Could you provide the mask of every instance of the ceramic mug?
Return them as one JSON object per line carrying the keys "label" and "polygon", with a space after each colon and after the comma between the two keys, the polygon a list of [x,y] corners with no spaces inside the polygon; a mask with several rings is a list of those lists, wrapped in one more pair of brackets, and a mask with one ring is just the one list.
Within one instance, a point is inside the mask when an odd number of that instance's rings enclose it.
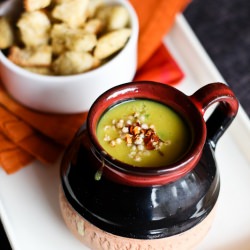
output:
{"label": "ceramic mug", "polygon": [[[198,90],[193,95],[188,96],[173,87],[159,83],[142,81],[125,84],[113,88],[102,94],[93,104],[88,115],[87,122],[81,128],[65,153],[61,165],[60,205],[63,217],[68,227],[78,239],[92,249],[149,249],[192,249],[204,238],[212,224],[216,209],[216,203],[219,195],[220,185],[219,173],[214,155],[214,150],[219,139],[236,116],[238,108],[238,102],[234,94],[229,87],[221,83],[214,83],[206,85]],[[185,120],[190,128],[192,135],[189,148],[185,154],[174,162],[161,167],[137,167],[122,163],[106,153],[99,143],[96,133],[98,123],[103,114],[113,106],[131,99],[147,99],[162,103],[169,106]],[[209,107],[216,102],[217,106],[206,122],[203,115]],[[96,180],[95,176],[101,168],[102,174],[100,180]]]}
{"label": "ceramic mug", "polygon": [[[96,131],[97,125],[102,114],[108,109],[116,104],[129,99],[143,98],[162,103],[169,106],[183,117],[188,123],[192,132],[192,143],[187,153],[182,158],[170,165],[156,168],[154,166],[145,168],[131,166],[119,162],[118,168],[112,156],[100,153],[99,158],[103,157],[107,163],[105,169],[105,174],[114,180],[130,185],[143,186],[158,184],[163,184],[178,179],[187,173],[196,165],[200,158],[205,141],[208,140],[215,146],[218,140],[225,131],[237,113],[238,107],[238,103],[236,98],[232,91],[224,84],[220,83],[215,83],[207,85],[200,89],[192,95],[188,96],[174,88],[170,86],[152,82],[134,82],[113,88],[101,95],[92,106],[89,112],[87,124],[90,137],[98,156],[99,153],[104,151],[100,144],[96,135]],[[206,123],[204,119],[204,113],[210,106],[216,102],[220,104]]]}

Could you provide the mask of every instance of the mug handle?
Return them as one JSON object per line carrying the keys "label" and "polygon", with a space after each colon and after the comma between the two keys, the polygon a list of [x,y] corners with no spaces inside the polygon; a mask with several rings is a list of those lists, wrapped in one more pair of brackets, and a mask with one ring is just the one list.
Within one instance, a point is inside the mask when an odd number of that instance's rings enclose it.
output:
{"label": "mug handle", "polygon": [[192,95],[190,97],[192,101],[201,113],[203,115],[208,108],[213,104],[219,102],[215,109],[206,122],[207,130],[207,139],[211,144],[214,150],[217,143],[220,138],[227,129],[231,123],[234,119],[237,113],[239,104],[237,99],[233,92],[227,85],[222,83],[217,82],[215,83],[211,83],[206,85],[202,87],[198,90]]}

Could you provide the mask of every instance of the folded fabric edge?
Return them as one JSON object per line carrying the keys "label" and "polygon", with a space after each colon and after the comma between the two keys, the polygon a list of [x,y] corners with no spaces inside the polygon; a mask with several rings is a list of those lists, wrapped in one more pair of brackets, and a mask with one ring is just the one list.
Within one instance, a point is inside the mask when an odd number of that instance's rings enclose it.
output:
{"label": "folded fabric edge", "polygon": [[[0,152],[0,164],[3,169],[7,174],[11,174],[17,172],[17,171],[31,163],[35,158],[24,150],[19,147],[7,138],[0,132],[0,141],[1,145]],[[6,147],[1,146],[5,143]]]}
{"label": "folded fabric edge", "polygon": [[162,43],[155,52],[140,70],[138,70],[135,76],[134,80],[137,81],[145,80],[150,81],[155,81],[167,84],[173,85],[179,83],[183,78],[185,76],[183,71],[182,70],[176,62],[172,55],[169,51],[167,47]]}

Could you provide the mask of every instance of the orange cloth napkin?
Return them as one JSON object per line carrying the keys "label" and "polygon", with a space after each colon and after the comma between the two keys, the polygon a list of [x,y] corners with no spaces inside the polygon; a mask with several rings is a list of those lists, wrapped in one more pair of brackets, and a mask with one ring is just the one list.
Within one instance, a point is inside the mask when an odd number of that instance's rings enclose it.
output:
{"label": "orange cloth napkin", "polygon": [[[13,173],[37,159],[45,164],[50,164],[55,162],[69,144],[82,123],[86,120],[87,114],[83,113],[71,115],[50,114],[34,111],[19,104],[7,94],[0,81],[0,165],[8,174]],[[145,1],[137,0],[130,0],[138,15],[140,28],[138,47],[138,69],[134,80],[149,80],[162,82],[168,84],[174,84],[180,81],[183,77],[183,73],[176,63],[167,49],[162,43],[162,39],[171,27],[174,21],[175,15],[183,10],[189,1],[187,0],[149,0]]]}
{"label": "orange cloth napkin", "polygon": [[138,45],[138,69],[140,69],[150,58],[156,50],[160,45],[163,38],[172,26],[175,20],[176,13],[182,12],[189,2],[191,0],[146,0],[142,1],[138,0],[129,0],[135,9],[139,19],[139,27],[140,31]]}
{"label": "orange cloth napkin", "polygon": [[163,43],[159,47],[144,65],[139,69],[138,69],[134,78],[135,81],[146,80],[159,82],[167,84],[173,85],[177,83],[182,79],[184,75],[170,53],[167,49]]}

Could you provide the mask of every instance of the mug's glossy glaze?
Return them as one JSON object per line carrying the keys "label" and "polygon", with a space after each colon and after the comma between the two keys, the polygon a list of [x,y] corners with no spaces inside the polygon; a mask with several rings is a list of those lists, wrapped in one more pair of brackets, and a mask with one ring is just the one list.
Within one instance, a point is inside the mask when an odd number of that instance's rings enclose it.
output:
{"label": "mug's glossy glaze", "polygon": [[[81,128],[65,154],[61,166],[61,180],[63,193],[67,201],[82,218],[105,232],[121,237],[144,240],[166,238],[184,233],[198,225],[209,215],[216,203],[219,194],[220,184],[219,174],[214,156],[214,151],[218,140],[228,127],[236,115],[238,107],[238,102],[233,93],[225,84],[219,83],[208,84],[189,97],[170,86],[152,82],[135,82],[118,86],[106,92],[99,97],[90,109],[87,121]],[[105,153],[100,145],[96,136],[96,127],[101,116],[109,107],[132,98],[144,98],[160,102],[171,107],[186,120],[192,132],[192,140],[188,152],[179,160],[172,164],[161,167],[133,167],[118,161]],[[203,117],[206,110],[215,102],[219,103],[206,123]],[[101,174],[100,180],[95,180],[96,173]]]}

